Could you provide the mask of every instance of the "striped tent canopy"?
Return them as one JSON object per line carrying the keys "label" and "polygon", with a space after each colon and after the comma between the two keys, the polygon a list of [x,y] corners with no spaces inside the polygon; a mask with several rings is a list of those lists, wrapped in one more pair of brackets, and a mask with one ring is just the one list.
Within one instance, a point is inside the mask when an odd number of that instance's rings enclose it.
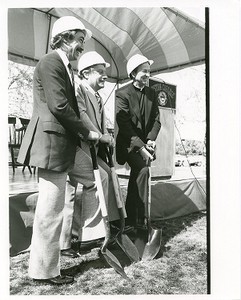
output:
{"label": "striped tent canopy", "polygon": [[205,28],[203,23],[192,18],[177,9],[168,7],[162,8],[155,7],[153,8],[108,7],[106,8],[10,8],[8,11],[9,53],[9,59],[16,62],[33,65],[46,53],[50,51],[50,46],[51,31],[54,21],[61,16],[72,15],[80,19],[93,34],[93,38],[86,42],[85,51],[95,50],[101,54],[105,60],[111,63],[108,73],[109,78],[119,82],[127,79],[126,64],[127,60],[133,55],[137,53],[143,54],[150,59],[155,60],[151,70],[152,74],[166,72],[187,67],[191,65],[204,63],[205,59]]}

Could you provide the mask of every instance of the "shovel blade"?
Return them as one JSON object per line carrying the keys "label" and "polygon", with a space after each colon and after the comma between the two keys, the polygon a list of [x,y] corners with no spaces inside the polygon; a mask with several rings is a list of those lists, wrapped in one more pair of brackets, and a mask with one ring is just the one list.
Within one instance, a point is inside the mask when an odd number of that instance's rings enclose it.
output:
{"label": "shovel blade", "polygon": [[116,240],[121,249],[122,249],[131,261],[132,262],[137,262],[140,260],[140,256],[138,251],[136,247],[130,239],[126,234],[118,234],[116,238]]}
{"label": "shovel blade", "polygon": [[139,255],[139,257],[142,257],[144,249],[148,241],[148,232],[147,230],[137,229],[136,228],[136,232],[134,238],[133,236],[135,246],[138,251]]}
{"label": "shovel blade", "polygon": [[160,249],[161,245],[162,230],[160,229],[155,229],[151,228],[151,232],[150,232],[148,241],[145,246],[142,257],[142,260],[151,260],[155,258],[155,257],[158,253]]}
{"label": "shovel blade", "polygon": [[127,279],[129,279],[125,272],[123,268],[116,257],[107,249],[103,250],[105,251],[101,250],[101,253],[108,264],[119,274],[124,278]]}

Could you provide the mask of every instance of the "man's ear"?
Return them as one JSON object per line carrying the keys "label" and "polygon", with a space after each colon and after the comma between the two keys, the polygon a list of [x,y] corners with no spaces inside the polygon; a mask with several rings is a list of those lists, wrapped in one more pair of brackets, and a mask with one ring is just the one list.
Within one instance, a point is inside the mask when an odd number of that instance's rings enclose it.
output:
{"label": "man's ear", "polygon": [[132,71],[130,74],[130,78],[133,79],[135,79],[136,73],[136,71]]}
{"label": "man's ear", "polygon": [[89,77],[89,75],[90,71],[88,70],[84,70],[82,73],[84,79],[88,79]]}

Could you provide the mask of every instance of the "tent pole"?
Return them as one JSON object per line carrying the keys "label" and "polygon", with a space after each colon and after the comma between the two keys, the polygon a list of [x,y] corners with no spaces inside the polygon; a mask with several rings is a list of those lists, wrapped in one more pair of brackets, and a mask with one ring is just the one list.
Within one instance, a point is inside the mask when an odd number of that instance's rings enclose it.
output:
{"label": "tent pole", "polygon": [[46,55],[48,53],[49,43],[50,30],[51,24],[51,18],[52,18],[50,14],[47,14],[49,21],[48,32],[47,36],[46,51]]}

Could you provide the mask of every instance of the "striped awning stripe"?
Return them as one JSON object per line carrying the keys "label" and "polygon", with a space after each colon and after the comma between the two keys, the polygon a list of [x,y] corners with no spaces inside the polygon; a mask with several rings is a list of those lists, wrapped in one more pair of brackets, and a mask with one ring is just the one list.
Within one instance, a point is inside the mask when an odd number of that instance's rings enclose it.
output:
{"label": "striped awning stripe", "polygon": [[194,63],[203,63],[205,59],[205,30],[204,25],[189,17],[180,11],[174,8],[145,7],[141,8],[137,7],[117,7],[93,8],[89,7],[81,8],[73,7],[75,8],[13,8],[9,9],[8,27],[9,31],[9,59],[18,60],[22,59],[23,63],[29,61],[29,59],[38,60],[46,53],[50,50],[49,46],[51,29],[55,20],[60,17],[66,15],[73,15],[79,18],[85,25],[89,29],[93,32],[93,38],[86,43],[85,51],[96,50],[112,65],[108,70],[108,77],[115,79],[122,80],[127,78],[126,67],[126,63],[129,58],[136,53],[140,53],[153,60],[152,72],[162,72],[171,68],[181,68]]}

